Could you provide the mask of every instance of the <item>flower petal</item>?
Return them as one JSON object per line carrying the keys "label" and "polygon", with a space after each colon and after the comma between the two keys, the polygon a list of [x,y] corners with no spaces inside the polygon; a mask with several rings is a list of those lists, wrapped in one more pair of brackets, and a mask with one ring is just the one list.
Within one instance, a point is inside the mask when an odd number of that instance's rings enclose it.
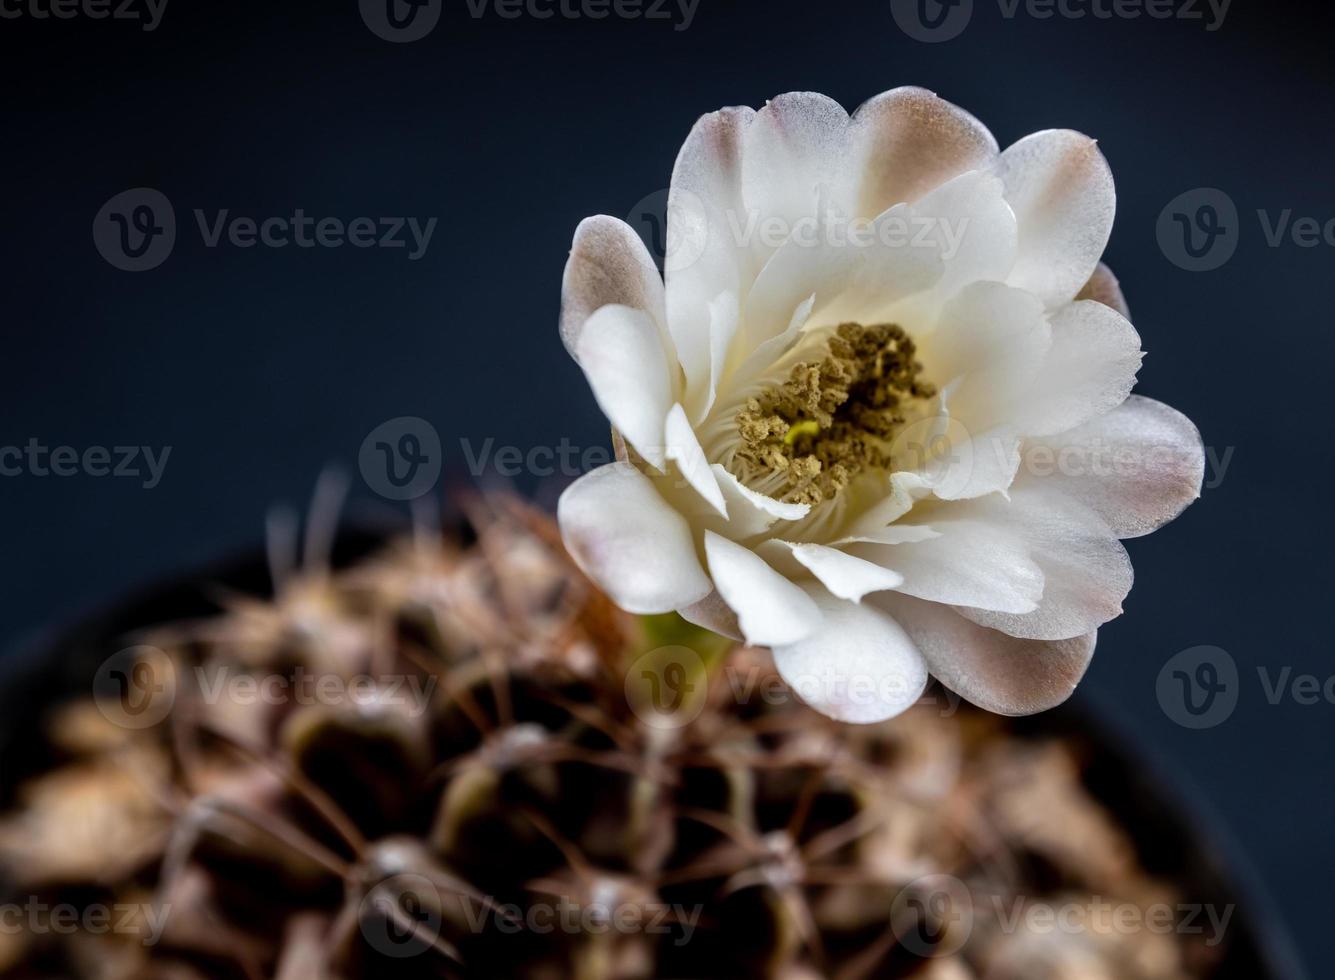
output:
{"label": "flower petal", "polygon": [[1049,130],[1030,135],[1005,150],[998,159],[995,170],[1006,184],[1006,197],[1016,215],[1019,232],[1019,255],[1007,282],[1035,293],[1051,308],[1070,301],[1092,276],[1107,244],[1113,224],[1115,209],[1115,189],[1110,169],[1095,140],[1070,130]]}
{"label": "flower petal", "polygon": [[595,216],[585,219],[577,228],[563,280],[560,334],[568,350],[575,357],[580,333],[588,319],[601,308],[609,305],[626,306],[647,313],[659,329],[665,329],[666,317],[663,280],[640,237],[624,222],[608,216]]}
{"label": "flower petal", "polygon": [[692,624],[737,641],[743,640],[736,613],[725,603],[716,589],[703,599],[691,605],[677,610],[681,617]]}
{"label": "flower petal", "polygon": [[866,224],[851,225],[839,231],[838,249],[853,256],[852,264],[842,269],[840,278],[827,274],[818,285],[813,313],[828,325],[846,322],[875,323],[898,321],[897,312],[919,302],[918,297],[934,295],[933,287],[940,282],[945,266],[942,256],[950,244],[933,233],[932,219],[918,215],[909,205],[903,204],[889,209]]}
{"label": "flower petal", "polygon": [[641,614],[662,613],[685,607],[706,597],[713,587],[698,559],[687,522],[661,498],[649,479],[628,463],[610,463],[583,476],[564,491],[558,503],[558,519],[565,545],[577,563],[617,604],[628,611]]}
{"label": "flower petal", "polygon": [[666,442],[666,458],[675,463],[682,476],[719,515],[725,519],[728,515],[726,503],[714,473],[682,406],[678,403],[674,405],[667,415],[665,430]]}
{"label": "flower petal", "polygon": [[931,527],[939,536],[903,545],[853,545],[848,548],[850,553],[898,571],[905,579],[897,591],[932,601],[1019,613],[1034,611],[1043,592],[1043,573],[1029,557],[1026,542],[1009,529],[999,525],[972,501],[944,507],[931,517]]}
{"label": "flower petal", "polygon": [[960,608],[959,613],[972,621],[1017,637],[1041,640],[1061,640],[1088,634],[1122,613],[1122,604],[1133,583],[1132,565],[1122,545],[1101,518],[1045,481],[1027,481],[1014,487],[1010,502],[989,501],[999,520],[1006,519],[1028,544],[1030,557],[1043,573],[1044,591],[1036,609],[1026,613],[988,609]]}
{"label": "flower petal", "polygon": [[919,224],[927,229],[927,237],[939,246],[945,271],[930,296],[939,303],[969,283],[989,280],[1004,281],[1014,266],[1018,250],[1018,228],[1015,216],[1004,196],[1004,183],[994,175],[983,170],[963,174],[936,188],[914,205],[913,212]]}
{"label": "flower petal", "polygon": [[1128,321],[1114,310],[1098,302],[1083,300],[1065,306],[1051,314],[1052,346],[1042,366],[1025,393],[1014,400],[1014,405],[1003,414],[1017,431],[1028,436],[1044,436],[1066,431],[1119,406],[1131,391],[1143,357],[1139,335]]}
{"label": "flower petal", "polygon": [[897,619],[924,657],[931,671],[945,686],[974,704],[993,713],[1010,716],[1028,715],[1048,710],[1067,700],[1085,673],[1094,653],[1096,634],[1053,642],[1017,639],[974,624],[947,607],[888,593],[874,597],[871,602]]}
{"label": "flower petal", "polygon": [[737,614],[741,630],[749,643],[760,645],[791,643],[808,635],[820,625],[821,615],[812,599],[799,587],[775,571],[753,551],[711,531],[705,531],[705,549],[710,572],[720,596]]}
{"label": "flower petal", "polygon": [[[753,109],[727,108],[700,118],[689,134],[675,163],[669,195],[665,259],[667,320],[691,393],[702,390],[710,383],[711,350],[717,346],[710,306],[721,294],[744,295],[760,266],[732,232],[730,223],[745,211],[741,196],[742,139],[755,115]],[[687,405],[694,412],[697,407],[694,402]]]}
{"label": "flower petal", "polygon": [[1127,319],[1131,319],[1130,312],[1118,280],[1107,265],[1100,262],[1091,278],[1077,295],[1076,300],[1093,300],[1104,304],[1117,312]]}
{"label": "flower petal", "polygon": [[1094,510],[1120,539],[1147,535],[1175,518],[1200,495],[1205,463],[1201,435],[1193,423],[1183,414],[1157,401],[1132,394],[1122,405],[1078,428],[1031,444],[1025,449],[1026,470]]}
{"label": "flower petal", "polygon": [[873,216],[898,203],[914,201],[959,174],[984,167],[998,154],[998,144],[984,125],[968,113],[922,88],[902,87],[877,95],[859,108],[853,117],[851,163],[855,173],[860,174],[856,214]]}
{"label": "flower petal", "polygon": [[[742,171],[742,196],[747,216],[782,220],[790,230],[802,219],[815,214],[820,193],[837,187],[847,165],[849,140],[849,118],[843,107],[829,97],[809,91],[783,94],[769,101],[755,116],[743,136]],[[763,257],[773,248],[758,238],[752,250]]]}
{"label": "flower petal", "polygon": [[820,629],[799,642],[773,647],[776,668],[790,687],[816,710],[840,721],[857,724],[876,723],[903,713],[923,695],[928,679],[927,665],[906,633],[892,618],[869,606],[850,603],[816,591],[814,600],[824,618]]}
{"label": "flower petal", "polygon": [[726,502],[729,517],[728,536],[737,539],[750,537],[764,532],[778,521],[799,521],[810,513],[811,505],[782,502],[753,490],[742,483],[722,465],[715,463],[712,468]]}
{"label": "flower petal", "polygon": [[662,471],[665,459],[665,421],[674,399],[669,365],[655,324],[649,314],[623,306],[605,306],[592,315],[579,333],[575,354],[605,415],[630,444],[653,466]]}
{"label": "flower petal", "polygon": [[868,593],[896,588],[903,583],[903,576],[892,570],[834,548],[818,544],[780,541],[776,543],[790,549],[793,557],[838,598],[857,603]]}

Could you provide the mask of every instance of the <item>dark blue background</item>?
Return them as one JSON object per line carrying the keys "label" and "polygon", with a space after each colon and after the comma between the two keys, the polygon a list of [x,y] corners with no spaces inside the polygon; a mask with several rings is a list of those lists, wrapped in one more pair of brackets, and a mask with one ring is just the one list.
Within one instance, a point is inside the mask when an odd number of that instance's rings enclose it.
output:
{"label": "dark blue background", "polygon": [[[1334,219],[1331,14],[1326,5],[1235,0],[1220,31],[1196,21],[1003,18],[995,0],[980,0],[970,28],[948,44],[919,44],[897,30],[886,1],[703,0],[689,31],[658,21],[475,18],[453,0],[433,35],[415,44],[389,45],[365,28],[354,2],[171,2],[156,33],[126,22],[0,20],[4,196],[0,275],[0,444],[172,446],[161,486],[107,478],[1,477],[0,639],[15,643],[148,579],[258,540],[266,508],[278,501],[301,505],[323,465],[339,461],[354,474],[362,437],[392,416],[423,415],[442,433],[451,481],[467,477],[459,438],[520,446],[603,446],[607,428],[556,336],[560,273],[575,224],[588,213],[629,214],[644,196],[665,187],[678,145],[700,112],[809,87],[849,106],[898,84],[923,84],[978,114],[1004,145],[1037,128],[1072,127],[1098,137],[1118,179],[1119,215],[1109,251],[1149,353],[1138,389],[1186,411],[1218,454],[1234,450],[1224,480],[1165,532],[1130,544],[1138,578],[1124,617],[1104,630],[1085,692],[1179,782],[1195,784],[1256,865],[1313,967],[1335,959],[1327,896],[1334,869],[1330,748],[1335,705],[1269,704],[1255,670],[1260,664],[1328,677],[1335,667],[1323,621],[1330,587],[1331,247],[1267,246],[1255,211]],[[204,248],[190,214],[195,207],[263,218],[300,208],[313,215],[439,217],[429,252],[415,263],[401,251]],[[182,237],[165,266],[136,276],[110,267],[93,248],[91,221],[108,197],[135,186],[157,187],[175,203]],[[1197,733],[1175,726],[1155,700],[1155,678],[1170,655],[1201,643],[1227,648],[1242,669],[1241,705],[1223,726]],[[1156,218],[1177,194],[1201,186],[1225,189],[1243,215],[1239,252],[1222,270],[1192,275],[1169,263],[1156,245]],[[557,487],[526,480],[522,486],[551,500]]]}

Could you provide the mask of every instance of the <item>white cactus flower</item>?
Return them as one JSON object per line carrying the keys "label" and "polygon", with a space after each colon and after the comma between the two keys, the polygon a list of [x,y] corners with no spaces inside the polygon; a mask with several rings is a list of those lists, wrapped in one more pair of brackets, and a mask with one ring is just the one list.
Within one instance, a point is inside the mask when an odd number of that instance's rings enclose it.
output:
{"label": "white cactus flower", "polygon": [[1090,663],[1098,626],[1119,615],[1133,575],[1120,539],[1147,534],[1173,518],[1198,496],[1204,462],[1200,434],[1187,418],[1159,402],[1130,394],[1143,355],[1115,279],[1099,261],[1114,222],[1115,194],[1109,167],[1093,140],[1071,131],[1038,132],[1001,152],[988,130],[969,114],[922,89],[900,88],[873,98],[852,116],[819,94],[784,94],[761,109],[729,108],[703,117],[690,133],[672,175],[664,278],[634,230],[614,217],[590,217],[577,231],[564,282],[561,335],[614,428],[620,461],[582,476],[562,496],[558,514],[566,545],[584,570],[624,608],[641,614],[676,610],[689,620],[772,649],[779,671],[817,710],[849,722],[872,722],[898,714],[921,696],[930,675],[976,705],[1010,715],[1044,710],[1066,700]]}

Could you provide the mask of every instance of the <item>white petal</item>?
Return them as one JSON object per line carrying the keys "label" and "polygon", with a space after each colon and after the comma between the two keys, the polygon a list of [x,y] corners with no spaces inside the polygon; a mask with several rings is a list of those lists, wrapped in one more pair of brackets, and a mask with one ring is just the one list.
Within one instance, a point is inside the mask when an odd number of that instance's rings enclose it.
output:
{"label": "white petal", "polygon": [[843,722],[865,724],[883,721],[904,712],[921,697],[929,679],[926,664],[903,629],[892,618],[866,605],[855,604],[817,593],[815,599],[825,620],[818,631],[798,642],[773,648],[777,670],[792,689],[817,711]]}
{"label": "white petal", "polygon": [[996,142],[985,126],[970,114],[922,88],[902,87],[878,95],[859,108],[853,118],[852,166],[861,173],[857,214],[875,215],[900,202],[912,202],[957,175],[986,166],[999,152]]}
{"label": "white petal", "polygon": [[1120,405],[1131,391],[1143,357],[1138,333],[1120,314],[1098,302],[1086,300],[1072,303],[1051,314],[1052,347],[1025,394],[1017,398],[1012,409],[1004,410],[1008,422],[1020,433],[1031,436],[1044,436],[1069,430]]}
{"label": "white petal", "polygon": [[1131,319],[1130,311],[1117,278],[1106,264],[1100,262],[1090,279],[1075,298],[1081,300],[1089,299],[1099,302],[1113,309],[1127,319]]}
{"label": "white petal", "polygon": [[602,307],[610,305],[625,306],[648,313],[658,328],[665,329],[666,319],[663,281],[641,238],[624,222],[608,216],[594,216],[583,221],[577,229],[563,278],[560,334],[567,348],[578,361],[576,353],[578,337],[589,318]]}
{"label": "white petal", "polygon": [[845,538],[834,542],[835,546],[858,543],[894,545],[914,543],[940,537],[940,533],[926,525],[895,524],[870,534]]}
{"label": "white petal", "polygon": [[911,510],[915,499],[912,487],[920,486],[922,482],[905,474],[894,474],[886,481],[884,494],[860,514],[849,525],[846,533],[852,537],[873,535],[883,530]]}
{"label": "white petal", "polygon": [[[953,505],[932,515],[931,526],[940,536],[905,545],[852,545],[849,552],[900,572],[906,581],[897,590],[930,601],[1021,613],[1035,610],[1043,591],[1043,573],[1030,558],[1025,540],[975,509],[971,503]],[[974,516],[955,516],[956,512]]]}
{"label": "white petal", "polygon": [[994,713],[1011,716],[1028,715],[1051,709],[1067,700],[1085,673],[1092,658],[1096,639],[1095,634],[1054,642],[1017,639],[972,623],[947,607],[887,593],[868,600],[896,617],[926,660],[932,673],[948,688],[974,704]]}
{"label": "white petal", "polygon": [[[815,214],[819,194],[837,187],[848,163],[849,121],[846,111],[835,101],[818,93],[800,92],[777,96],[758,112],[743,136],[742,171],[742,194],[748,215],[781,219],[790,229],[802,218]],[[752,250],[764,255],[771,249],[758,238]]]}
{"label": "white petal", "polygon": [[922,356],[933,374],[943,385],[963,378],[957,395],[951,399],[952,414],[959,415],[964,408],[965,423],[998,422],[996,418],[980,418],[980,409],[1001,399],[1014,398],[1039,371],[1052,346],[1051,329],[1042,303],[1032,294],[997,282],[977,282],[966,287],[942,307],[935,330],[926,341]]}
{"label": "white petal", "polygon": [[689,606],[677,610],[680,616],[688,622],[737,641],[743,640],[736,614],[715,590],[703,599]]}
{"label": "white petal", "polygon": [[1042,640],[1061,640],[1084,635],[1121,614],[1122,604],[1133,583],[1132,567],[1124,548],[1106,524],[1091,510],[1066,497],[1046,481],[1029,481],[1015,486],[1010,502],[989,501],[999,520],[1004,519],[1028,544],[1030,557],[1043,573],[1044,591],[1036,609],[1026,613],[961,607],[960,613],[972,621],[1017,637]]}
{"label": "white petal", "polygon": [[1025,448],[1026,472],[1056,486],[1096,512],[1119,538],[1133,538],[1152,532],[1178,516],[1199,495],[1204,473],[1204,451],[1200,433],[1188,418],[1165,404],[1133,394],[1122,405],[1074,430],[1042,440]]}
{"label": "white petal", "polygon": [[785,503],[753,490],[743,484],[723,466],[716,463],[711,467],[725,499],[729,517],[728,536],[739,539],[761,534],[778,521],[799,521],[810,513],[810,505],[795,503]]}
{"label": "white petal", "polygon": [[942,256],[949,245],[932,234],[923,234],[934,229],[908,205],[902,204],[888,210],[866,224],[849,224],[840,231],[840,250],[853,255],[855,260],[839,279],[829,274],[819,283],[814,311],[823,323],[834,324],[845,322],[877,323],[901,321],[896,312],[919,303],[919,297],[935,295],[934,288],[941,280],[945,266]]}
{"label": "white petal", "polygon": [[834,596],[857,603],[868,593],[896,588],[903,583],[903,576],[892,570],[846,553],[833,547],[808,543],[775,542],[790,549],[793,557],[816,577]]}
{"label": "white petal", "polygon": [[696,603],[712,591],[712,586],[697,557],[687,522],[662,499],[649,479],[629,464],[613,463],[586,474],[565,490],[558,503],[558,518],[564,542],[577,563],[619,606],[635,614],[664,613]]}
{"label": "white petal", "polygon": [[1094,139],[1069,130],[1049,130],[1026,137],[1002,152],[995,169],[1006,185],[1006,197],[1016,215],[1019,231],[1019,252],[1008,282],[1038,294],[1051,309],[1071,300],[1092,276],[1109,239],[1115,212],[1115,190],[1111,172]]}
{"label": "white petal", "polygon": [[709,345],[708,386],[703,390],[688,388],[689,405],[688,409],[690,416],[698,423],[703,421],[715,404],[719,387],[722,381],[729,351],[740,325],[741,312],[738,296],[728,290],[716,296],[708,305],[709,325]]}
{"label": "white petal", "polygon": [[969,283],[988,280],[1003,281],[1011,272],[1018,253],[1018,228],[1015,216],[1004,196],[1004,185],[999,178],[983,170],[961,175],[932,191],[914,206],[913,212],[918,222],[926,222],[932,239],[940,248],[944,266],[943,278],[936,285],[932,294],[945,300]]}
{"label": "white petal", "polygon": [[605,306],[588,319],[577,340],[576,356],[605,415],[630,444],[651,464],[661,470],[665,459],[665,421],[674,398],[668,363],[654,322],[646,313],[621,306]]}
{"label": "white petal", "polygon": [[666,421],[666,458],[675,463],[681,475],[723,518],[727,518],[727,506],[717,480],[682,406],[678,403],[669,411]]}
{"label": "white petal", "polygon": [[705,549],[710,572],[720,596],[737,614],[741,630],[749,643],[760,645],[791,643],[808,635],[820,625],[821,617],[815,604],[802,589],[782,576],[751,550],[708,530],[705,535]]}
{"label": "white petal", "polygon": [[752,350],[781,334],[792,324],[795,311],[811,296],[813,308],[819,308],[844,292],[853,281],[868,249],[854,244],[836,244],[840,239],[831,237],[831,222],[838,222],[828,211],[819,217],[823,225],[812,225],[776,249],[759,274],[744,304],[741,340],[747,350]]}
{"label": "white petal", "polygon": [[[736,298],[748,290],[759,265],[731,232],[730,217],[744,212],[741,196],[742,137],[755,114],[750,108],[728,108],[700,118],[681,149],[673,172],[669,196],[665,262],[667,320],[691,393],[702,391],[709,385],[711,351],[717,344],[709,305],[725,292]],[[694,412],[697,406],[693,401],[688,407]]]}

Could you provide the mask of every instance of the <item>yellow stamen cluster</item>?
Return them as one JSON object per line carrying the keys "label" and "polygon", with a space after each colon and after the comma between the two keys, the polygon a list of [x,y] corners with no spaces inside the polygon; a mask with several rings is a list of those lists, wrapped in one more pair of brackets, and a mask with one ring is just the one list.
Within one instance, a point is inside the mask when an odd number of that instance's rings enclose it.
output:
{"label": "yellow stamen cluster", "polygon": [[736,456],[752,476],[765,484],[766,491],[787,502],[815,504],[834,498],[861,470],[888,467],[888,445],[897,427],[905,422],[904,408],[909,400],[931,398],[935,387],[919,379],[924,367],[917,360],[914,342],[900,326],[891,324],[868,326],[847,322],[837,328],[823,360],[795,364],[787,380],[749,399],[735,420],[743,443]]}

